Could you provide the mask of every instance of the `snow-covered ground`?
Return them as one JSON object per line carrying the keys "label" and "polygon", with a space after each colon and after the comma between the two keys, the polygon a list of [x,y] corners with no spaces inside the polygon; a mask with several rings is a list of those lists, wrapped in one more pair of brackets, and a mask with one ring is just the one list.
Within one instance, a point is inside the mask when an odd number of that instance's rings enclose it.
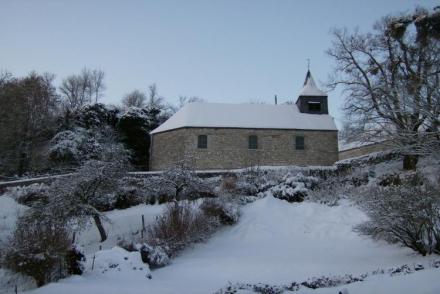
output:
{"label": "snow-covered ground", "polygon": [[27,208],[26,206],[18,204],[15,200],[9,197],[4,196],[0,196],[0,243],[4,242],[8,239],[15,229],[17,219],[20,214],[24,212]]}
{"label": "snow-covered ground", "polygon": [[108,239],[104,242],[100,244],[100,235],[95,225],[91,223],[88,227],[87,230],[78,236],[78,244],[83,251],[87,254],[91,254],[98,250],[100,246],[103,249],[109,249],[117,245],[118,241],[122,239],[128,240],[132,240],[134,234],[139,235],[142,227],[142,215],[144,215],[145,223],[147,225],[153,221],[157,216],[161,214],[165,206],[166,205],[150,205],[143,204],[126,209],[109,211],[105,213],[108,221],[104,222],[104,226],[108,235]]}
{"label": "snow-covered ground", "polygon": [[[167,267],[152,271],[150,280],[142,270],[117,270],[103,273],[95,268],[91,272],[90,261],[93,254],[89,254],[86,272],[83,276],[74,276],[29,292],[35,294],[67,294],[90,293],[98,294],[129,293],[183,293],[212,293],[230,283],[239,282],[268,283],[274,284],[305,280],[310,277],[321,275],[361,274],[381,268],[417,263],[428,264],[434,257],[422,257],[409,250],[360,236],[352,230],[353,226],[365,220],[366,216],[348,202],[342,202],[340,206],[332,207],[308,202],[291,204],[268,196],[244,207],[241,219],[237,225],[224,228],[205,244],[199,244],[186,250]],[[430,269],[404,276],[374,276],[363,282],[347,285],[338,289],[302,290],[296,293],[337,293],[342,288],[347,288],[352,293],[406,293],[435,294],[440,293],[439,269]],[[138,210],[146,212],[154,206],[140,206],[131,209],[111,212],[109,216],[116,225],[118,219],[125,223],[120,229],[127,228],[134,229],[139,221]],[[91,238],[81,237],[89,240],[88,248],[95,244]],[[158,205],[157,212],[161,209]]]}

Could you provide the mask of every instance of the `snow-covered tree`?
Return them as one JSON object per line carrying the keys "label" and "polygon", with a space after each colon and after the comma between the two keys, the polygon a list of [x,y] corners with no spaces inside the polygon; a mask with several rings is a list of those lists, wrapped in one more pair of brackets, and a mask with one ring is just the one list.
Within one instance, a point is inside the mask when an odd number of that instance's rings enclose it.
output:
{"label": "snow-covered tree", "polygon": [[177,162],[171,167],[164,171],[161,175],[159,179],[159,186],[163,192],[171,194],[174,200],[180,200],[190,198],[196,198],[198,192],[202,190],[206,190],[208,188],[203,182],[195,173],[191,166],[190,160],[186,159]]}
{"label": "snow-covered tree", "polygon": [[126,160],[116,148],[104,156],[103,160],[90,160],[85,162],[75,174],[68,178],[63,178],[56,181],[52,184],[48,192],[49,203],[35,209],[35,213],[41,214],[43,213],[48,214],[48,217],[60,218],[69,220],[72,225],[79,229],[84,228],[89,222],[90,218],[92,218],[101,236],[101,241],[107,240],[107,235],[102,223],[102,220],[106,218],[97,208],[112,195],[117,188],[119,178],[122,177],[126,170]]}
{"label": "snow-covered tree", "polygon": [[379,135],[386,137],[398,149],[404,154],[404,169],[415,169],[418,155],[438,151],[440,146],[440,18],[440,12],[438,8],[431,11],[418,7],[415,12],[385,17],[374,26],[374,32],[363,34],[357,31],[350,33],[346,30],[333,30],[333,45],[327,52],[335,61],[334,74],[328,83],[332,88],[342,84],[346,97],[345,110],[348,118],[354,125],[361,126],[364,131],[363,140],[375,139]]}

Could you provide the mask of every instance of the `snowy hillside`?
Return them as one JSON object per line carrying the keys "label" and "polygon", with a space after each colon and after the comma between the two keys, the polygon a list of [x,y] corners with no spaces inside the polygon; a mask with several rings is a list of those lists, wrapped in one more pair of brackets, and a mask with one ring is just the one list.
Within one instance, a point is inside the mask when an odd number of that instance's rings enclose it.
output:
{"label": "snowy hillside", "polygon": [[[231,283],[242,282],[279,284],[302,280],[320,275],[360,274],[382,268],[418,263],[428,265],[434,257],[422,257],[407,249],[374,241],[367,237],[361,237],[352,230],[353,226],[365,220],[366,216],[348,202],[344,202],[339,206],[333,207],[307,202],[292,204],[268,196],[244,207],[242,216],[239,223],[218,233],[208,243],[197,245],[185,251],[168,266],[151,272],[153,278],[149,279],[144,271],[137,271],[123,265],[120,270],[103,273],[95,268],[92,272],[88,261],[85,275],[61,280],[30,292],[34,294],[66,294],[89,293],[103,294],[122,293],[212,293]],[[378,276],[367,279],[367,281],[344,286],[337,289],[322,289],[318,291],[302,291],[297,293],[335,293],[342,288],[353,289],[353,293],[393,293],[397,289],[402,293],[439,293],[438,269],[430,269],[403,277]],[[124,215],[125,211],[113,211],[113,219],[119,214]],[[92,254],[87,259],[91,260]]]}

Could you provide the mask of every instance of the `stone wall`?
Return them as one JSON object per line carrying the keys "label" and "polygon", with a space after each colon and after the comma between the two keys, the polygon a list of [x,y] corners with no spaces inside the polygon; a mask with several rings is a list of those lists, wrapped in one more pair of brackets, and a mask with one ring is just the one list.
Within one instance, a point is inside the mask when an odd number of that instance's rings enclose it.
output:
{"label": "stone wall", "polygon": [[[217,128],[182,128],[152,135],[152,140],[150,170],[162,170],[173,165],[176,161],[191,158],[195,169],[228,169],[248,167],[256,165],[267,166],[297,165],[301,166],[314,165],[331,165],[338,160],[338,154],[337,131],[329,131],[290,130],[258,129]],[[208,149],[197,149],[197,135],[208,135]],[[258,150],[248,149],[248,139],[249,135],[258,135]],[[305,136],[305,150],[295,150],[295,136]]]}
{"label": "stone wall", "polygon": [[341,160],[349,158],[357,157],[369,154],[375,152],[384,151],[390,149],[390,147],[385,144],[379,143],[373,143],[368,145],[367,145],[345,150],[339,152],[339,160]]}

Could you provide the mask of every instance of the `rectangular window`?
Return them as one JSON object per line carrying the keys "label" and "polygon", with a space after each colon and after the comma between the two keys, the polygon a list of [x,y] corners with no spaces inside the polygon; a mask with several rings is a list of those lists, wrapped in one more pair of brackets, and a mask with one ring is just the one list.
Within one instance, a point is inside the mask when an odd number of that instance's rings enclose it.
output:
{"label": "rectangular window", "polygon": [[249,135],[248,144],[248,148],[251,149],[258,149],[258,137],[255,135],[251,135],[250,137]]}
{"label": "rectangular window", "polygon": [[308,102],[308,105],[309,111],[314,112],[320,112],[321,110],[321,103],[319,102]]}
{"label": "rectangular window", "polygon": [[207,149],[207,135],[200,135],[198,136],[198,140],[197,147],[200,149]]}
{"label": "rectangular window", "polygon": [[304,150],[305,148],[305,140],[303,136],[296,136],[295,139],[295,146],[296,150]]}

